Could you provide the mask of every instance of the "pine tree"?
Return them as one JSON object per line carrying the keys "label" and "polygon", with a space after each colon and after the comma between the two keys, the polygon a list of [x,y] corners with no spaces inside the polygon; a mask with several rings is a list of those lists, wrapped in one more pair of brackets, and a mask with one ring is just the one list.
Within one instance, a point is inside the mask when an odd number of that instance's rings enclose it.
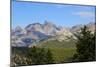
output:
{"label": "pine tree", "polygon": [[52,54],[50,51],[50,50],[42,48],[36,47],[34,46],[33,48],[29,49],[28,54],[27,54],[30,59],[32,59],[32,64],[44,64],[53,63]]}
{"label": "pine tree", "polygon": [[76,43],[76,49],[77,47],[76,52],[78,53],[74,54],[73,59],[75,61],[84,61],[82,62],[87,61],[95,61],[96,59],[96,53],[95,55],[96,51],[95,38],[96,40],[95,36],[95,32],[94,35],[92,32],[91,34],[91,30],[90,32],[86,26],[85,25],[83,29],[82,27],[80,34],[76,35],[78,39],[78,41]]}
{"label": "pine tree", "polygon": [[47,59],[47,63],[49,64],[53,63],[54,60],[53,59],[52,54],[49,49],[48,49],[46,57]]}

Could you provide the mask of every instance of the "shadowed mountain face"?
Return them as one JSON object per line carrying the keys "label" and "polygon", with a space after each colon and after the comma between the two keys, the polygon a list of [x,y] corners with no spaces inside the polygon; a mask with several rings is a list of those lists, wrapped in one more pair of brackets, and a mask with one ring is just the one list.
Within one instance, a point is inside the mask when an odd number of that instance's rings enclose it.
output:
{"label": "shadowed mountain face", "polygon": [[[72,39],[76,39],[73,33],[75,33],[81,30],[81,29],[84,25],[78,25],[74,26],[71,28],[63,27],[59,27],[52,23],[47,21],[46,20],[44,24],[36,23],[30,24],[24,28],[22,28],[19,26],[18,26],[14,29],[12,29],[11,34],[12,42],[11,40],[12,46],[24,46],[37,45],[35,44],[40,42],[40,41],[49,39],[50,40],[56,40],[61,41],[66,40],[67,41],[71,38]],[[90,30],[93,32],[95,31],[95,23],[88,23],[90,24],[86,24],[86,25],[89,29]]]}

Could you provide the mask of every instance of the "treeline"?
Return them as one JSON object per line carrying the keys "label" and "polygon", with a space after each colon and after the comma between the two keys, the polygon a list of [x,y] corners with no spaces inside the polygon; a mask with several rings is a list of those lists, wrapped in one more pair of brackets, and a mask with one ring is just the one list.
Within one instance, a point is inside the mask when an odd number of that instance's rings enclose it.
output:
{"label": "treeline", "polygon": [[12,53],[11,62],[11,66],[17,66],[28,65],[32,65],[45,64],[52,64],[54,60],[53,59],[52,54],[49,49],[45,48],[40,48],[35,46],[30,48],[24,47],[15,47],[11,48],[15,51],[12,51],[13,55]]}

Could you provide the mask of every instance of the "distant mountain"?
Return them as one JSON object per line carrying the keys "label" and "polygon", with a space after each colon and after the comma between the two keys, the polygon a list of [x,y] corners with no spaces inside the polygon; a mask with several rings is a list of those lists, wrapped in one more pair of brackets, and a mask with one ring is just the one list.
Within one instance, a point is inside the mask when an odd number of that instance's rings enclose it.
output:
{"label": "distant mountain", "polygon": [[[80,24],[80,25],[76,25],[74,26],[70,29],[72,33],[75,33],[80,31],[82,27],[83,29],[84,26],[85,25]],[[91,23],[85,24],[86,27],[87,26],[90,31],[93,32],[97,29],[94,28],[96,28],[96,24],[92,22]]]}
{"label": "distant mountain", "polygon": [[43,27],[45,34],[50,35],[55,35],[55,33],[59,30],[55,24],[54,26],[54,24],[47,21],[46,20],[43,26]]}
{"label": "distant mountain", "polygon": [[72,33],[74,33],[80,31],[82,27],[83,27],[85,26],[81,24],[79,25],[72,26],[72,28],[70,29]]}
{"label": "distant mountain", "polygon": [[31,24],[29,24],[25,29],[30,32],[31,31],[32,32],[33,31],[37,31],[45,34],[46,35],[54,35],[55,33],[55,31],[56,33],[58,29],[59,31],[58,27],[55,27],[57,26],[52,23],[47,21],[46,20],[44,24],[37,23]]}
{"label": "distant mountain", "polygon": [[86,25],[91,32],[92,30],[92,32],[96,31],[96,23],[90,23]]}
{"label": "distant mountain", "polygon": [[[36,23],[30,24],[24,28],[22,28],[19,26],[18,26],[14,29],[12,29],[11,34],[12,41],[11,42],[12,46],[26,46],[35,45],[40,42],[42,41],[49,40],[57,40],[61,42],[62,41],[69,41],[71,39],[76,39],[76,38],[73,33],[79,32],[84,25],[78,25],[74,26],[71,28],[64,27],[58,26],[57,26],[51,22],[45,21],[45,23],[44,24]],[[89,28],[89,31],[90,29],[93,33],[95,30],[95,23],[90,23],[88,24],[85,25]]]}

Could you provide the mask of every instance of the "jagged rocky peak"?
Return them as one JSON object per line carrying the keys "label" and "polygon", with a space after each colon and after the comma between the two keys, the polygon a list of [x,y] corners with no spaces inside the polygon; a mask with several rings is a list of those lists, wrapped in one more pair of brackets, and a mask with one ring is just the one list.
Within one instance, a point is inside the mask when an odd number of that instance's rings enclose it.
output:
{"label": "jagged rocky peak", "polygon": [[59,35],[70,36],[73,34],[71,33],[69,28],[63,27],[58,31],[58,33]]}
{"label": "jagged rocky peak", "polygon": [[82,28],[85,26],[87,26],[90,31],[93,32],[95,31],[95,26],[97,25],[93,22],[90,22],[90,23],[82,25],[83,24],[73,26],[71,29],[71,31],[72,33],[77,32],[79,32],[81,29]]}
{"label": "jagged rocky peak", "polygon": [[43,25],[39,23],[34,23],[33,26],[34,31],[38,31],[42,32]]}
{"label": "jagged rocky peak", "polygon": [[90,23],[86,25],[91,32],[95,32],[96,28],[96,23],[90,22]]}
{"label": "jagged rocky peak", "polygon": [[47,21],[46,20],[43,27],[45,34],[50,35],[51,35],[55,34],[57,29],[56,25],[51,22]]}
{"label": "jagged rocky peak", "polygon": [[58,29],[55,24],[51,23],[53,22],[45,21],[44,24],[37,23],[29,24],[25,29],[28,31],[38,31],[46,34],[50,34],[54,32]]}
{"label": "jagged rocky peak", "polygon": [[93,25],[97,25],[96,24],[95,22],[91,22],[86,25],[91,25],[89,26]]}
{"label": "jagged rocky peak", "polygon": [[22,35],[26,34],[26,30],[25,29],[20,27],[21,26],[18,26],[14,29],[13,30],[11,33],[14,35]]}
{"label": "jagged rocky peak", "polygon": [[22,28],[19,26],[18,25],[15,29],[15,31],[22,31]]}
{"label": "jagged rocky peak", "polygon": [[[19,26],[17,26],[14,30],[13,28],[11,33],[12,37],[12,45],[17,45],[15,46],[20,45],[18,46],[23,45],[21,46],[26,45],[24,46],[28,45],[32,45],[30,44],[38,41],[45,40],[46,40],[50,38],[54,39],[52,40],[56,39],[61,41],[64,40],[69,40],[69,38],[76,39],[77,39],[74,35],[74,33],[81,30],[81,29],[84,25],[77,25],[70,28],[59,26],[57,26],[51,22],[47,21],[45,21],[44,24],[36,23],[35,23],[30,24],[24,28],[22,28]],[[91,31],[95,31],[95,23],[88,23],[90,24],[86,24],[86,25]],[[24,43],[23,41],[24,38]]]}
{"label": "jagged rocky peak", "polygon": [[38,31],[43,32],[43,25],[39,23],[32,23],[34,24],[29,24],[25,29],[28,31]]}
{"label": "jagged rocky peak", "polygon": [[54,24],[52,22],[45,20],[44,25],[47,25],[54,26]]}
{"label": "jagged rocky peak", "polygon": [[72,26],[71,31],[72,32],[76,32],[80,30],[84,25],[80,24],[74,26]]}

